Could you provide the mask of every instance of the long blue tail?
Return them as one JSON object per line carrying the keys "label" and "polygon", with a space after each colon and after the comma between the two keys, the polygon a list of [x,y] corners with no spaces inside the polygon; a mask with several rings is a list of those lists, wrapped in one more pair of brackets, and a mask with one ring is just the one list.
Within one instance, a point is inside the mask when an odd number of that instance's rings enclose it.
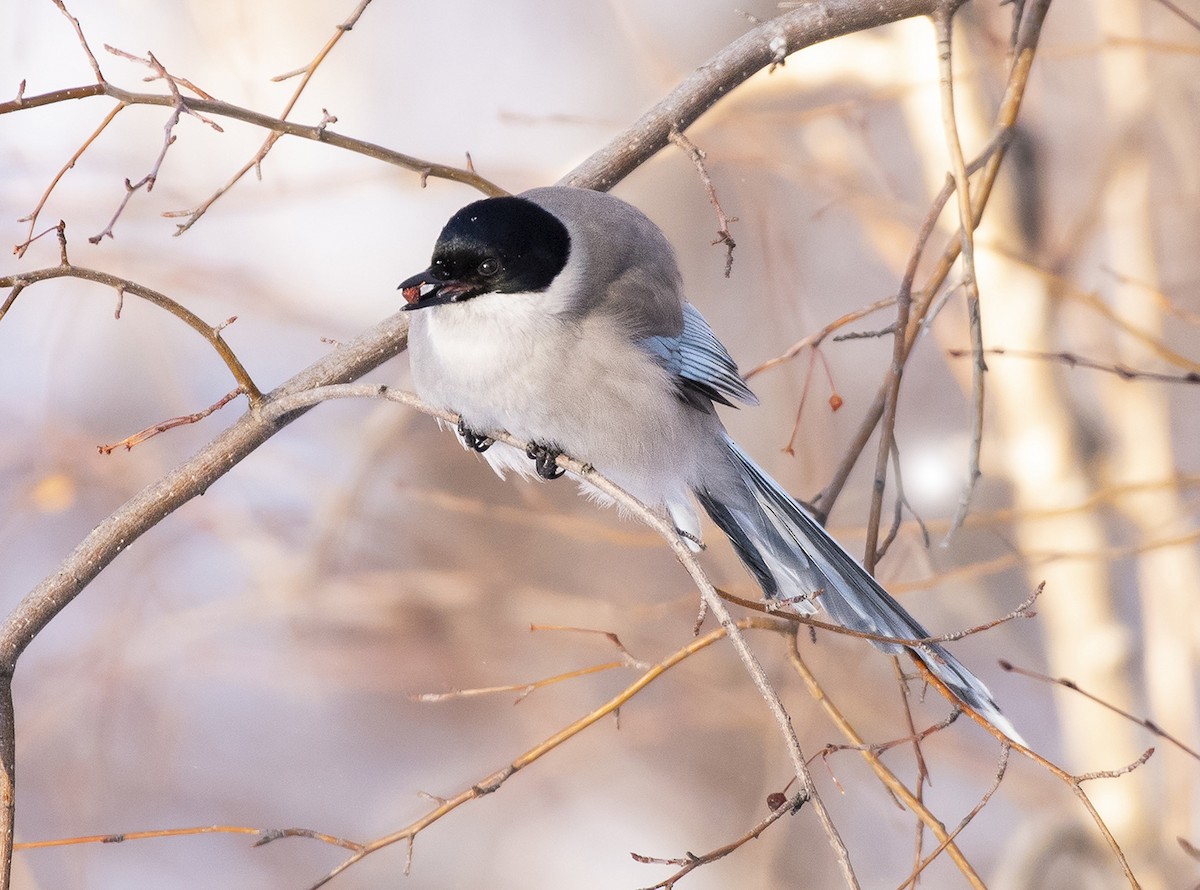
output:
{"label": "long blue tail", "polygon": [[[852,630],[901,639],[924,639],[931,635],[796,502],[728,437],[724,438],[732,462],[744,486],[744,491],[715,493],[704,489],[695,492],[702,506],[730,540],[741,559],[756,578],[768,599],[782,601],[801,612],[814,613],[816,600],[836,622]],[[1022,738],[996,705],[987,687],[940,644],[930,643],[911,647],[875,641],[877,648],[894,655],[908,648],[960,698],[1013,740],[1024,745]]]}

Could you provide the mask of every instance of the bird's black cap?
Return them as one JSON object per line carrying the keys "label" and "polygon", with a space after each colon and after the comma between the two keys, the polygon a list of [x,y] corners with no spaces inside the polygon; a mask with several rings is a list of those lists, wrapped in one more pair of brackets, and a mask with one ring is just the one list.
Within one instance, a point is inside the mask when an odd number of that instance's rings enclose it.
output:
{"label": "bird's black cap", "polygon": [[455,213],[445,225],[436,243],[429,269],[410,278],[400,285],[410,309],[466,300],[487,293],[512,293],[544,291],[565,266],[570,255],[571,243],[567,228],[557,217],[533,202],[519,197],[498,197],[474,202]]}

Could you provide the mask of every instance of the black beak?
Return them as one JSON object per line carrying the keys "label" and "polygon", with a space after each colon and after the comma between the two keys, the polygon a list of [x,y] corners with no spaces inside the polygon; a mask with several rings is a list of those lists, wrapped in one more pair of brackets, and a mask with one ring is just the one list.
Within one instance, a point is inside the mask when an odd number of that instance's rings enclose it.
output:
{"label": "black beak", "polygon": [[399,287],[406,301],[405,310],[411,310],[458,301],[470,292],[470,287],[462,282],[452,280],[448,281],[439,280],[433,276],[432,270],[426,270],[400,283]]}

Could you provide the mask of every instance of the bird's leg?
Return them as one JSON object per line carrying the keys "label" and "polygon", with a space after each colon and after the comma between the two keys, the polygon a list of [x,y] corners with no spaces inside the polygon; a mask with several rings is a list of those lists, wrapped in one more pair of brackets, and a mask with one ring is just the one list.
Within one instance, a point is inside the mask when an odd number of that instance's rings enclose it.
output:
{"label": "bird's leg", "polygon": [[535,467],[538,475],[545,479],[550,480],[557,479],[566,471],[556,464],[556,459],[562,452],[552,446],[534,442],[530,442],[526,450],[527,456],[535,462]]}
{"label": "bird's leg", "polygon": [[457,425],[457,433],[467,447],[479,453],[483,453],[494,443],[493,439],[485,435],[482,435],[471,430],[466,426],[464,421],[460,418]]}

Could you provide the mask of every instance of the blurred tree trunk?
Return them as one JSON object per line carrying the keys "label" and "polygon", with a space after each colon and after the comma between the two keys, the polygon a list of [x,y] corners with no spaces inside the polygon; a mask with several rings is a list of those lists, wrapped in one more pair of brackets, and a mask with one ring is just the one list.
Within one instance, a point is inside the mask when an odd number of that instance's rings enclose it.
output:
{"label": "blurred tree trunk", "polygon": [[[1100,33],[1122,41],[1100,56],[1105,118],[1111,130],[1111,175],[1105,185],[1101,207],[1106,261],[1113,273],[1102,292],[1117,317],[1158,342],[1164,334],[1161,304],[1153,296],[1159,281],[1155,251],[1151,199],[1151,156],[1154,120],[1169,122],[1172,113],[1191,115],[1195,109],[1162,107],[1171,96],[1156,89],[1144,44],[1143,8],[1120,0],[1105,0],[1094,7]],[[1154,546],[1136,555],[1136,575],[1141,604],[1146,703],[1150,716],[1167,730],[1187,737],[1197,730],[1197,638],[1200,633],[1200,562],[1194,542],[1185,542],[1168,546]],[[1104,375],[1100,390],[1112,443],[1108,484],[1136,487],[1116,500],[1116,506],[1136,530],[1135,548],[1186,535],[1195,530],[1173,482],[1178,470],[1172,443],[1170,406],[1166,387]],[[1173,746],[1159,745],[1160,769],[1168,777],[1154,829],[1161,843],[1192,835],[1191,803],[1195,788],[1195,764]],[[1133,368],[1154,368],[1162,362],[1144,341],[1116,328],[1114,335],[1116,361]],[[1169,157],[1161,148],[1153,157]]]}
{"label": "blurred tree trunk", "polygon": [[[1057,559],[1027,564],[1028,586],[1046,581],[1046,592],[1037,605],[1048,668],[1118,707],[1132,709],[1137,698],[1132,680],[1133,640],[1122,615],[1105,555],[1110,546],[1099,514],[1069,509],[1084,502],[1093,491],[1075,410],[1062,382],[1062,370],[1050,362],[999,358],[991,360],[986,378],[986,421],[982,454],[984,472],[1002,472],[1011,486],[1014,543],[1021,554],[1054,553]],[[1001,347],[1048,352],[1064,348],[1053,328],[1053,296],[1050,278],[1019,258],[1034,252],[1012,182],[1022,172],[1010,170],[994,190],[974,242],[985,348]],[[1121,767],[1137,758],[1146,746],[1137,726],[1064,689],[1059,697],[1058,722],[1066,768],[1077,773]],[[1152,815],[1144,783],[1135,781],[1094,781],[1085,787],[1147,887],[1160,886],[1150,848],[1159,841],[1160,829]],[[971,159],[986,143],[996,105],[980,89],[979,71],[987,66],[988,48],[981,39],[968,51],[967,33],[955,34],[955,93],[958,122],[965,154]],[[924,90],[904,102],[930,194],[941,188],[950,167],[943,129],[929,123],[941,119],[936,90]],[[938,77],[931,65],[932,32],[911,42],[912,68]],[[1022,726],[1044,751],[1052,727]],[[1063,857],[1077,856],[1078,868],[1091,854],[1066,843],[1056,846]],[[955,347],[967,344],[966,328],[955,329]],[[1061,837],[1078,837],[1074,823],[1061,826]],[[969,392],[967,362],[955,366]],[[953,200],[944,220],[958,226]],[[956,31],[964,31],[970,19],[959,16]],[[1097,857],[1112,856],[1100,845]],[[1155,469],[1155,479],[1169,472]]]}

